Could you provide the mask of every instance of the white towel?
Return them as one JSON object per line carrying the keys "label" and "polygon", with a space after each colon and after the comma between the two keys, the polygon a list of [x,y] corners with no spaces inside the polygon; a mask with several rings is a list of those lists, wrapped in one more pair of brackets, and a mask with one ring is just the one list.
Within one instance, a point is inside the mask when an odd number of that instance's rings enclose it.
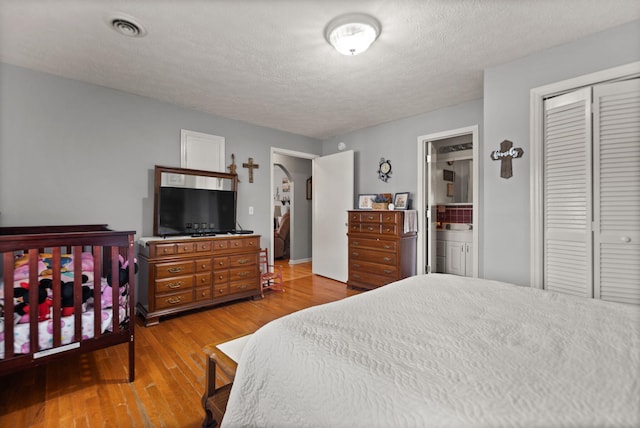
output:
{"label": "white towel", "polygon": [[408,233],[417,232],[417,210],[406,210],[404,217],[404,234]]}

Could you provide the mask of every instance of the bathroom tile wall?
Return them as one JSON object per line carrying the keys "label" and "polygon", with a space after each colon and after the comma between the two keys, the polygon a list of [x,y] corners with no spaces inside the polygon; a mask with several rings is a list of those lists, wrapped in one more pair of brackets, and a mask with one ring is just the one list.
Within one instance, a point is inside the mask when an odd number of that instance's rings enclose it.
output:
{"label": "bathroom tile wall", "polygon": [[437,221],[440,223],[472,223],[473,221],[472,215],[473,209],[473,205],[459,205],[453,206],[441,205],[437,205]]}

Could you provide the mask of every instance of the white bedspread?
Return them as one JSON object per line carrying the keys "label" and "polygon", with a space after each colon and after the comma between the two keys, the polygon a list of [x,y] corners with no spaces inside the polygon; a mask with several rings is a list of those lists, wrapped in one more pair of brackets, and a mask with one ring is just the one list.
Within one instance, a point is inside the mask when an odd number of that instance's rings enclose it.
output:
{"label": "white bedspread", "polygon": [[509,426],[534,427],[574,426],[579,427],[640,427],[640,308],[632,306],[567,296],[503,283],[444,275],[432,274],[408,279],[340,301],[304,310],[267,324],[252,336],[243,351],[222,427],[244,426],[275,427],[486,427]]}

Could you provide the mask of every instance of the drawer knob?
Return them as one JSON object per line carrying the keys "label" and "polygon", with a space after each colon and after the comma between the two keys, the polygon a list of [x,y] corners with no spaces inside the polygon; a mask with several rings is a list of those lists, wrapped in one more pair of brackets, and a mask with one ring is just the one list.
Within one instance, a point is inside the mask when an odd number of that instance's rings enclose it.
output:
{"label": "drawer knob", "polygon": [[184,247],[183,248],[184,251],[188,251],[189,249],[190,248],[186,246]]}
{"label": "drawer knob", "polygon": [[223,289],[219,289],[219,294],[223,294],[224,292],[224,290]]}
{"label": "drawer knob", "polygon": [[222,262],[221,260],[219,263],[220,266],[223,266],[224,264],[223,260]]}
{"label": "drawer knob", "polygon": [[206,268],[206,264],[202,264],[201,267],[201,268],[205,269],[203,268]]}
{"label": "drawer knob", "polygon": [[250,242],[249,245],[249,246],[253,246],[256,244],[254,242]]}
{"label": "drawer knob", "polygon": [[207,246],[206,245],[202,245],[201,247],[203,250],[207,248]]}
{"label": "drawer knob", "polygon": [[234,246],[239,246],[240,244],[240,242],[234,242]]}
{"label": "drawer knob", "polygon": [[206,278],[201,278],[201,283],[206,283]]}
{"label": "drawer knob", "polygon": [[202,297],[206,296],[206,292],[204,291],[202,291],[201,294],[201,296],[204,296]]}
{"label": "drawer knob", "polygon": [[224,278],[221,274],[218,278],[220,279],[218,280],[222,280]]}
{"label": "drawer knob", "polygon": [[184,268],[182,267],[172,267],[167,269],[169,273],[177,273],[181,272]]}
{"label": "drawer knob", "polygon": [[181,296],[174,298],[170,298],[165,301],[170,304],[177,304],[181,302],[182,300],[182,296]]}
{"label": "drawer knob", "polygon": [[176,283],[171,283],[167,284],[167,287],[171,289],[176,289],[181,287],[185,283],[182,281],[180,281]]}
{"label": "drawer knob", "polygon": [[373,231],[375,229],[373,227],[369,226],[368,229],[369,231]]}
{"label": "drawer knob", "polygon": [[167,248],[163,248],[162,252],[165,253],[169,252],[168,251],[168,249]]}

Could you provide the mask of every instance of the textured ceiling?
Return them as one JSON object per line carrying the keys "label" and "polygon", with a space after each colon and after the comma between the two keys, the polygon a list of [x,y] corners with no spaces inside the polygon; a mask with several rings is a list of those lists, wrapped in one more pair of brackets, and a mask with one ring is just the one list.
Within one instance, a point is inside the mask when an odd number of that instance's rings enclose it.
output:
{"label": "textured ceiling", "polygon": [[[321,139],[483,97],[483,70],[491,67],[640,18],[639,0],[372,0],[366,1],[314,0],[198,0],[0,0],[0,61],[145,96],[225,117]],[[371,14],[381,22],[382,33],[370,50],[356,57],[341,56],[324,40],[324,28],[332,18],[351,11]],[[115,33],[108,24],[113,17],[133,17],[149,33],[143,38],[128,38]]]}

